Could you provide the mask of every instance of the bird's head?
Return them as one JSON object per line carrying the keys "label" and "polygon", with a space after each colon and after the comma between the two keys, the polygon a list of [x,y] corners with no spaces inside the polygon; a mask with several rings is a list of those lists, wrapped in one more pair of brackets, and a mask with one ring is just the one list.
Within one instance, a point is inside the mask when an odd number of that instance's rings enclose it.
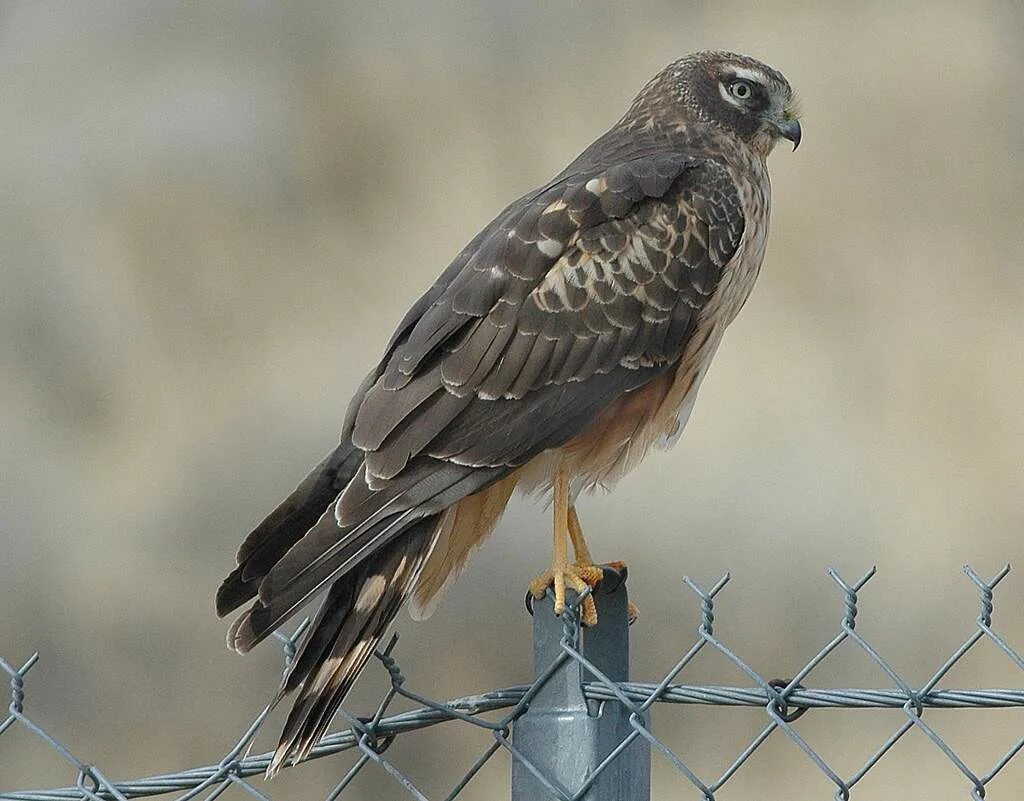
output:
{"label": "bird's head", "polygon": [[675,116],[682,125],[705,124],[735,135],[763,156],[767,156],[781,137],[793,143],[794,149],[800,144],[801,130],[795,98],[787,79],[776,70],[750,57],[722,51],[704,51],[689,55],[669,65],[649,85],[637,100],[637,104],[655,104],[661,115]]}

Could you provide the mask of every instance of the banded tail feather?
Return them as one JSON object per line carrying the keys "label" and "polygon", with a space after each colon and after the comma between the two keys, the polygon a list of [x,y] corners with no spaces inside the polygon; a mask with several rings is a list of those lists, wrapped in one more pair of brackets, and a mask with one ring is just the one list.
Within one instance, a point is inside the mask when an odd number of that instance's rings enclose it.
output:
{"label": "banded tail feather", "polygon": [[275,702],[299,689],[266,775],[270,779],[289,763],[294,764],[305,758],[323,735],[348,692],[415,585],[416,580],[436,541],[437,519],[431,516],[417,521],[389,543],[334,583],[293,660]]}
{"label": "banded tail feather", "polygon": [[[239,653],[247,652],[276,629],[328,581],[335,579],[312,625],[305,634],[273,704],[279,703],[288,693],[299,691],[266,776],[272,777],[287,763],[304,759],[323,733],[378,643],[410,593],[437,538],[437,515],[415,518],[396,514],[354,536],[334,518],[338,497],[360,471],[365,453],[344,441],[316,467],[291,494],[253,530],[238,549],[236,569],[223,581],[216,595],[216,612],[222,617],[257,599],[228,629],[228,646]],[[315,573],[291,571],[286,555],[313,556],[338,543],[346,544],[331,561]],[[378,544],[359,559],[345,559],[369,540]]]}

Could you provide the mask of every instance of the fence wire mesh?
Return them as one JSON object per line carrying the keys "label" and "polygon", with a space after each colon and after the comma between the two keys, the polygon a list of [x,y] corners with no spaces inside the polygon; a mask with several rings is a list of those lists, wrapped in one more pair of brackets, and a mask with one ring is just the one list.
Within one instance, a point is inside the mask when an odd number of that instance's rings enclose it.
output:
{"label": "fence wire mesh", "polygon": [[[850,799],[854,788],[908,732],[917,729],[961,774],[964,792],[977,801],[985,800],[987,787],[1024,747],[1024,735],[986,769],[970,767],[924,718],[927,709],[986,709],[1024,706],[1024,688],[940,689],[941,680],[981,641],[990,640],[1024,675],[1024,659],[992,626],[994,591],[1010,571],[1009,564],[987,581],[966,565],[963,572],[978,590],[981,610],[964,640],[924,683],[918,685],[901,675],[855,627],[861,592],[876,572],[874,568],[852,583],[833,570],[828,572],[841,594],[842,613],[837,632],[790,680],[767,679],[715,634],[715,599],[730,581],[728,573],[707,589],[687,577],[683,581],[701,602],[696,640],[657,683],[613,682],[595,666],[582,647],[578,597],[563,618],[558,656],[528,684],[440,702],[410,690],[394,654],[397,636],[375,654],[391,683],[372,717],[359,717],[343,709],[339,714],[343,727],[325,736],[310,756],[315,760],[350,749],[359,752],[356,761],[325,796],[325,801],[341,798],[359,772],[372,769],[384,771],[409,798],[428,801],[427,795],[386,754],[395,738],[447,722],[485,729],[493,740],[442,797],[449,801],[460,796],[487,763],[501,751],[526,768],[556,800],[583,800],[602,774],[641,737],[692,785],[696,799],[714,801],[716,794],[773,735],[787,737],[834,787],[834,799]],[[10,677],[11,697],[8,716],[0,724],[0,736],[17,726],[29,731],[69,763],[76,776],[74,786],[54,789],[0,792],[2,801],[118,800],[171,795],[178,801],[216,798],[235,787],[252,797],[269,801],[273,786],[247,781],[265,771],[272,754],[249,755],[248,750],[271,707],[265,707],[227,753],[218,762],[177,772],[124,781],[111,781],[99,767],[85,762],[30,715],[25,679],[39,658],[35,653],[18,667],[0,658],[0,668]],[[576,787],[567,787],[530,760],[514,743],[514,726],[554,675],[569,662],[581,665],[594,680],[583,683],[585,698],[623,706],[631,730]],[[648,711],[655,703],[762,708],[766,717],[762,728],[718,776],[704,778],[650,729]],[[905,718],[856,771],[843,777],[796,728],[796,721],[810,709],[899,709]],[[814,670],[846,641],[862,651],[888,678],[889,686],[876,689],[813,688],[805,685]],[[674,684],[699,652],[713,650],[751,679],[750,687]],[[289,636],[278,633],[287,665],[308,622],[304,622]],[[413,710],[388,714],[392,703],[401,697],[419,706]]]}

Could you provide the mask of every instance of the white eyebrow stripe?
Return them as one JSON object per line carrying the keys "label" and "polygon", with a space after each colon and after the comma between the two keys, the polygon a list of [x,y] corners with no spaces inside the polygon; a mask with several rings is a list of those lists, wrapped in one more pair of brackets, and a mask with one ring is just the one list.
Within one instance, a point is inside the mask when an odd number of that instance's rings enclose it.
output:
{"label": "white eyebrow stripe", "polygon": [[738,66],[734,66],[730,65],[735,77],[741,79],[765,86],[769,83],[767,76],[761,70]]}

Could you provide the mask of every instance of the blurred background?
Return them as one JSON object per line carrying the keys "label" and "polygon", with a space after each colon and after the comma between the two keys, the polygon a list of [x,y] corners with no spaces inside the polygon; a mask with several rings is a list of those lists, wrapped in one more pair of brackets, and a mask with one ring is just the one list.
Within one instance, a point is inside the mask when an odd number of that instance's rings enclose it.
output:
{"label": "blurred background", "polygon": [[[579,509],[597,557],[626,559],[642,617],[633,630],[633,677],[657,681],[695,637],[699,609],[679,580],[685,573],[708,585],[729,569],[734,580],[720,598],[717,633],[767,676],[790,676],[838,630],[842,600],[824,571],[832,564],[851,580],[877,562],[880,573],[863,593],[858,627],[911,683],[922,684],[972,629],[978,602],[961,564],[988,575],[1021,557],[1024,519],[1024,282],[1020,230],[1024,209],[1024,6],[1016,2],[530,2],[127,2],[29,2],[0,5],[0,647],[0,655],[18,665],[37,649],[43,658],[27,679],[29,713],[115,780],[217,761],[276,687],[281,652],[270,644],[244,659],[226,651],[212,596],[241,539],[333,444],[348,398],[406,308],[465,242],[507,202],[549,178],[620,116],[641,84],[671,59],[711,46],[751,53],[784,71],[803,99],[804,145],[772,156],[773,230],[759,285],[720,349],[684,438],[673,451],[652,456],[609,497],[586,498]],[[548,514],[519,500],[432,620],[415,626],[403,614],[398,654],[413,689],[442,699],[526,681],[532,668],[524,586],[549,560]],[[659,707],[655,729],[705,777],[721,771],[761,726],[762,711]],[[924,737],[913,731],[858,787],[858,799],[966,798],[966,782]],[[776,735],[720,793],[722,799],[821,799],[832,787],[791,743]],[[451,726],[398,743],[389,754],[431,795],[444,793],[489,741],[487,734]],[[799,730],[843,773],[856,768],[903,719],[900,712],[811,712]],[[981,773],[1024,732],[1018,711],[929,713],[928,720]],[[0,790],[74,783],[74,774],[26,731],[0,738]],[[287,772],[266,790],[275,798],[320,798],[353,760],[344,754]],[[997,649],[982,645],[945,681],[946,686],[1021,686],[1021,675]],[[845,647],[811,676],[814,686],[892,686],[862,654]],[[1024,646],[1024,576],[1011,574],[997,595],[996,627]],[[464,795],[473,800],[507,796],[508,758],[496,758]],[[722,660],[704,655],[680,681],[748,684]],[[400,798],[399,786],[370,770],[348,792],[351,799]],[[655,759],[655,798],[697,797],[672,768]],[[992,784],[994,798],[1013,798],[1024,784],[1024,757]],[[369,712],[384,683],[376,670],[359,685],[350,708]],[[279,711],[256,747],[269,749],[283,719]]]}

